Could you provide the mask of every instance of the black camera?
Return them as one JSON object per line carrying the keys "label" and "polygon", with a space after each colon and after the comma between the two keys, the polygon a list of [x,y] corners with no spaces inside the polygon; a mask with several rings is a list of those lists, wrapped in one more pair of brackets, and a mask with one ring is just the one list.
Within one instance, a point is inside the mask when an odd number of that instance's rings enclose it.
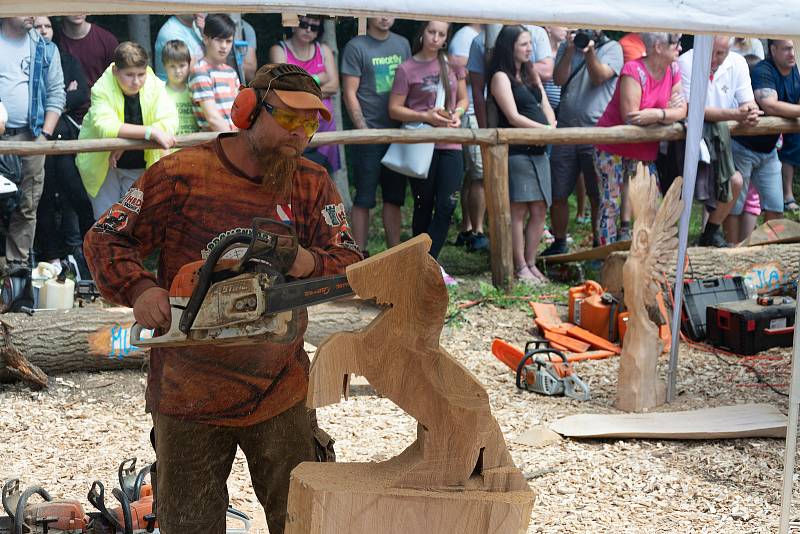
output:
{"label": "black camera", "polygon": [[590,41],[594,41],[597,43],[600,33],[599,31],[588,29],[581,29],[576,32],[574,37],[573,42],[576,48],[581,50],[587,47]]}

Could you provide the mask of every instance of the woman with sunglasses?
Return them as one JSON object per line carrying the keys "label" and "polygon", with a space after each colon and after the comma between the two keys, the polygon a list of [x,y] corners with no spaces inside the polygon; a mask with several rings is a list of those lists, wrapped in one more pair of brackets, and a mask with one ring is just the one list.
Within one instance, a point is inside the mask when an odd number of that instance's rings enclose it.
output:
{"label": "woman with sunglasses", "polygon": [[[657,33],[640,33],[646,49],[646,56],[628,62],[623,66],[615,92],[597,126],[606,127],[627,124],[640,126],[667,125],[686,118],[687,106],[682,94],[680,71],[676,62],[681,51],[680,34]],[[639,163],[644,164],[652,175],[657,176],[655,161],[658,155],[659,141],[652,142],[600,145],[595,146],[595,167],[599,181],[600,207],[598,235],[601,245],[623,240],[630,239],[631,223],[630,207],[627,203],[627,183]]]}
{"label": "woman with sunglasses", "polygon": [[[320,86],[324,97],[323,102],[330,112],[333,113],[331,97],[339,91],[339,77],[336,63],[331,50],[328,46],[320,42],[323,32],[322,17],[315,15],[300,16],[297,28],[292,28],[290,37],[271,47],[269,53],[270,63],[290,63],[301,67],[314,77]],[[337,171],[340,167],[339,149],[337,145],[327,145],[307,150],[306,156],[326,166],[331,174]],[[321,120],[319,132],[336,131],[336,126],[332,117],[330,121]],[[325,161],[320,161],[316,154],[321,155]]]}
{"label": "woman with sunglasses", "polygon": [[[402,63],[397,69],[389,100],[389,115],[394,120],[405,122],[423,122],[438,128],[459,128],[468,103],[465,70],[448,64],[446,44],[450,33],[450,23],[438,21],[430,21],[422,24],[412,42],[412,57]],[[414,199],[412,230],[414,236],[428,232],[432,241],[430,253],[436,259],[446,240],[451,219],[463,178],[463,163],[461,145],[449,143],[437,143],[426,179],[409,178]],[[442,271],[446,285],[455,285],[456,280]],[[443,90],[445,105],[437,107],[437,94]]]}

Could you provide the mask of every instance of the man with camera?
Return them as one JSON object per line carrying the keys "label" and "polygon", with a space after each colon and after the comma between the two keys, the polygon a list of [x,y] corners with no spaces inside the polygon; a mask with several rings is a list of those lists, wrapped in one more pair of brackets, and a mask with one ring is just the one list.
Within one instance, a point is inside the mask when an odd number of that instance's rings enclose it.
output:
{"label": "man with camera", "polygon": [[[623,51],[618,42],[608,39],[601,31],[589,30],[580,30],[569,33],[566,40],[558,50],[553,76],[554,82],[562,87],[557,127],[594,127],[614,94],[619,73],[623,65]],[[593,146],[589,144],[574,145],[554,145],[551,156],[552,189],[551,224],[555,240],[541,255],[565,254],[568,250],[566,238],[569,215],[568,197],[574,190],[579,174],[583,173],[591,208],[592,227],[595,244],[597,243],[597,223],[599,200],[598,184],[593,162]]]}

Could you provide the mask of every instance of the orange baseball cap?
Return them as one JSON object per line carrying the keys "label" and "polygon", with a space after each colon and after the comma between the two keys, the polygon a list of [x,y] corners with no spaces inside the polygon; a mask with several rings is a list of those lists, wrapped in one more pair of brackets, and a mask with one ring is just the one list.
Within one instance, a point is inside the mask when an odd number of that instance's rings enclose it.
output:
{"label": "orange baseball cap", "polygon": [[320,87],[314,78],[306,71],[300,67],[292,64],[283,63],[281,64],[267,64],[258,69],[254,78],[248,85],[248,87],[267,91],[272,90],[282,102],[291,108],[303,110],[317,110],[325,121],[331,121],[331,113],[322,101],[322,93]]}

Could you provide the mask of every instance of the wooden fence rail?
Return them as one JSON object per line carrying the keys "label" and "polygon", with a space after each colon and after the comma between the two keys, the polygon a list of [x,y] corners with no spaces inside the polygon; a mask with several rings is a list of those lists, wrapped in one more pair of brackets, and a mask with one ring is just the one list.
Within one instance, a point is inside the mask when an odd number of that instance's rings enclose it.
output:
{"label": "wooden fence rail", "polygon": [[[507,161],[509,144],[614,144],[632,142],[677,140],[685,138],[685,128],[680,124],[654,127],[622,126],[603,128],[518,129],[514,128],[461,129],[434,128],[419,130],[385,129],[357,130],[319,133],[313,139],[310,145],[340,144],[427,143],[431,142],[481,145],[484,162],[484,178],[491,243],[491,260],[492,279],[495,286],[509,289],[513,283],[513,265],[510,234],[510,214]],[[157,147],[151,142],[114,138],[70,141],[40,141],[22,142],[0,141],[0,154],[32,155],[41,154],[47,155],[104,151],[129,150]],[[790,120],[774,117],[764,117],[752,128],[732,121],[728,123],[734,135],[755,135],[800,132],[800,119]],[[196,133],[178,137],[178,147],[188,147],[206,142],[216,137],[218,133]]]}

